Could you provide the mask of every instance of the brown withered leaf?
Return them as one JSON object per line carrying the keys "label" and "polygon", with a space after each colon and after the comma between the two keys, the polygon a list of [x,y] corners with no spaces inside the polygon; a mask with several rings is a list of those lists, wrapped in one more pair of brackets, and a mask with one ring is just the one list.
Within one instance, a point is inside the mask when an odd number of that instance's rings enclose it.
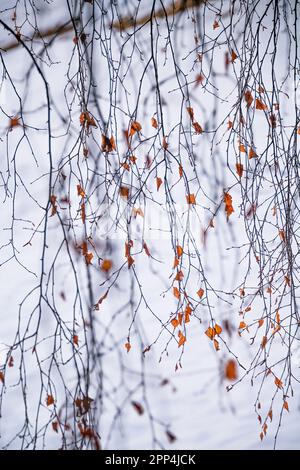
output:
{"label": "brown withered leaf", "polygon": [[267,109],[267,105],[265,103],[264,104],[262,100],[258,99],[256,99],[256,106],[255,106],[257,110],[265,110]]}
{"label": "brown withered leaf", "polygon": [[196,203],[196,199],[194,194],[188,194],[187,196],[186,194],[186,199],[188,204],[193,205],[197,204]]}
{"label": "brown withered leaf", "polygon": [[192,107],[188,107],[186,108],[189,115],[192,121],[194,121],[194,111]]}
{"label": "brown withered leaf", "polygon": [[178,347],[184,346],[182,345],[186,342],[186,338],[180,330],[178,333],[178,339],[179,337],[178,343]]}
{"label": "brown withered leaf", "polygon": [[153,117],[151,119],[151,126],[156,129],[158,128],[158,124],[156,119],[157,118]]}
{"label": "brown withered leaf", "polygon": [[105,272],[109,272],[112,267],[113,264],[111,260],[109,259],[104,259],[101,264],[101,270]]}
{"label": "brown withered leaf", "polygon": [[144,409],[142,405],[139,402],[133,401],[131,403],[133,407],[137,413],[137,414],[142,415],[144,414]]}
{"label": "brown withered leaf", "polygon": [[119,191],[121,196],[122,197],[126,199],[128,199],[129,195],[129,187],[125,186],[121,186]]}
{"label": "brown withered leaf", "polygon": [[277,377],[276,376],[274,382],[277,387],[281,389],[283,388],[283,384],[281,380]]}
{"label": "brown withered leaf", "polygon": [[239,177],[242,178],[243,174],[243,164],[239,163],[236,163],[236,171]]}
{"label": "brown withered leaf", "polygon": [[250,107],[253,101],[253,97],[250,90],[246,90],[244,94],[244,97],[247,104],[247,107]]}
{"label": "brown withered leaf", "polygon": [[204,290],[201,288],[197,291],[197,295],[198,295],[200,299],[202,298],[204,294]]}
{"label": "brown withered leaf", "polygon": [[113,136],[112,136],[109,138],[103,134],[102,133],[101,142],[101,148],[102,152],[108,153],[116,150],[116,146],[115,141]]}
{"label": "brown withered leaf", "polygon": [[175,298],[180,299],[180,293],[178,288],[177,287],[173,287],[173,294]]}
{"label": "brown withered leaf", "polygon": [[234,211],[234,209],[232,205],[232,197],[227,191],[226,193],[225,191],[223,200],[225,205],[225,210],[227,218],[227,222],[229,218]]}
{"label": "brown withered leaf", "polygon": [[46,405],[49,406],[53,404],[54,404],[54,396],[53,398],[52,394],[48,394],[46,398]]}
{"label": "brown withered leaf", "polygon": [[198,133],[198,135],[203,133],[203,130],[201,126],[198,122],[193,122],[193,124],[192,124],[196,133],[197,135]]}
{"label": "brown withered leaf", "polygon": [[177,438],[171,431],[167,430],[166,431],[166,435],[170,444],[174,443],[177,439]]}
{"label": "brown withered leaf", "polygon": [[159,191],[159,189],[162,184],[162,179],[159,177],[157,177],[156,180],[157,191]]}
{"label": "brown withered leaf", "polygon": [[227,361],[225,368],[225,376],[228,380],[233,381],[237,380],[238,376],[237,365],[236,361],[233,359],[231,359]]}
{"label": "brown withered leaf", "polygon": [[137,121],[133,121],[131,124],[129,134],[130,138],[131,137],[137,132],[141,131],[142,127],[140,123]]}

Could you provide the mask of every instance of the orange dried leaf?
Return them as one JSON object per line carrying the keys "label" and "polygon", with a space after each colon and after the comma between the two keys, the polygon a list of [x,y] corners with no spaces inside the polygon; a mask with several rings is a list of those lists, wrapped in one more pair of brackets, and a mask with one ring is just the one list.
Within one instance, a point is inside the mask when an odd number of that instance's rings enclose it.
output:
{"label": "orange dried leaf", "polygon": [[284,230],[280,229],[282,230],[279,230],[279,236],[282,241],[285,242],[286,239]]}
{"label": "orange dried leaf", "polygon": [[244,145],[242,144],[240,144],[239,147],[239,151],[243,153],[246,153],[246,149]]}
{"label": "orange dried leaf", "polygon": [[175,328],[179,325],[179,321],[175,318],[174,317],[171,321],[172,326]]}
{"label": "orange dried leaf", "polygon": [[140,123],[137,121],[133,121],[130,128],[129,135],[131,137],[137,132],[141,131],[142,127]]}
{"label": "orange dried leaf", "polygon": [[276,376],[274,382],[277,387],[281,389],[283,388],[283,384],[281,380],[278,378]]}
{"label": "orange dried leaf", "polygon": [[234,63],[238,56],[237,55],[233,49],[231,52],[231,62]]}
{"label": "orange dried leaf", "polygon": [[187,196],[186,194],[186,199],[188,204],[193,205],[197,204],[196,203],[196,199],[194,194],[188,194]]}
{"label": "orange dried leaf", "polygon": [[179,177],[182,178],[183,174],[183,169],[182,165],[179,165],[178,172],[179,170]]}
{"label": "orange dried leaf", "polygon": [[262,421],[261,415],[258,415],[258,419],[261,425]]}
{"label": "orange dried leaf", "polygon": [[131,346],[130,342],[126,342],[124,346],[127,351],[128,354],[131,348]]}
{"label": "orange dried leaf", "polygon": [[127,258],[130,254],[130,250],[133,246],[133,242],[134,241],[130,240],[127,242],[129,243],[125,242],[125,257]]}
{"label": "orange dried leaf", "polygon": [[198,135],[203,133],[203,130],[201,126],[198,122],[195,122],[192,124],[196,133],[197,135],[198,133]]}
{"label": "orange dried leaf", "polygon": [[189,115],[192,121],[194,121],[194,111],[192,107],[188,107],[186,108]]}
{"label": "orange dried leaf", "polygon": [[283,404],[283,408],[287,411],[289,411],[289,406],[287,401],[285,400]]}
{"label": "orange dried leaf", "polygon": [[195,78],[196,84],[195,82],[195,87],[202,84],[204,79],[204,76],[201,74],[197,74]]}
{"label": "orange dried leaf", "polygon": [[244,96],[246,103],[247,103],[247,107],[250,107],[253,101],[253,98],[250,90],[246,90]]}
{"label": "orange dried leaf", "polygon": [[168,145],[166,136],[163,137],[162,146],[164,150],[167,150],[168,149]]}
{"label": "orange dried leaf", "polygon": [[267,105],[260,100],[261,99],[256,99],[256,109],[261,110],[265,110],[267,109]]}
{"label": "orange dried leaf", "polygon": [[4,381],[5,375],[4,377],[4,372],[0,371],[0,383],[1,381],[4,385]]}
{"label": "orange dried leaf", "polygon": [[57,212],[57,207],[56,202],[57,198],[53,193],[50,197],[50,202],[52,207],[51,210],[51,216],[54,216]]}
{"label": "orange dried leaf", "polygon": [[183,249],[182,247],[178,245],[179,246],[176,246],[177,257],[179,258],[181,257],[183,253]]}
{"label": "orange dried leaf", "polygon": [[227,192],[228,193],[224,193],[224,197],[225,211],[227,216],[227,220],[228,220],[230,216],[234,211],[234,209],[232,205],[232,196]]}
{"label": "orange dried leaf", "polygon": [[185,314],[184,319],[185,323],[189,323],[190,321],[190,313],[186,311],[185,310]]}
{"label": "orange dried leaf", "polygon": [[104,259],[101,264],[101,269],[102,271],[107,272],[112,268],[112,261],[108,259]]}
{"label": "orange dried leaf", "polygon": [[279,310],[277,310],[276,315],[276,321],[279,325],[280,323],[280,315]]}
{"label": "orange dried leaf", "polygon": [[77,195],[83,197],[85,197],[85,192],[79,183],[77,186]]}
{"label": "orange dried leaf", "polygon": [[213,340],[215,349],[217,351],[221,350],[220,349],[219,342],[215,339]]}
{"label": "orange dried leaf", "polygon": [[227,128],[230,129],[233,127],[233,123],[230,119],[227,124]]}
{"label": "orange dried leaf", "polygon": [[87,265],[91,264],[93,257],[93,253],[91,252],[87,253],[85,255],[85,260]]}
{"label": "orange dried leaf", "polygon": [[176,275],[175,280],[176,281],[180,281],[178,282],[182,281],[182,280],[184,276],[183,272],[180,270],[179,270]]}
{"label": "orange dried leaf", "polygon": [[268,415],[268,416],[270,419],[271,422],[273,419],[273,413],[272,409],[270,409]]}
{"label": "orange dried leaf", "polygon": [[58,423],[57,421],[53,421],[52,423],[52,427],[53,431],[56,431],[54,432],[58,433]]}
{"label": "orange dried leaf", "polygon": [[178,334],[179,339],[178,343],[178,347],[180,347],[186,342],[186,338],[180,330]]}
{"label": "orange dried leaf", "polygon": [[87,253],[87,242],[85,241],[84,240],[81,246],[82,252],[82,254],[85,256]]}
{"label": "orange dried leaf", "polygon": [[200,299],[202,298],[204,294],[204,290],[201,288],[197,291],[197,295],[198,295]]}
{"label": "orange dried leaf", "polygon": [[255,151],[254,151],[252,147],[251,146],[249,153],[249,159],[251,159],[255,157],[257,157],[257,155]]}
{"label": "orange dried leaf", "polygon": [[260,328],[264,323],[264,319],[260,319],[258,322],[258,328]]}
{"label": "orange dried leaf", "polygon": [[227,379],[232,381],[237,380],[238,376],[237,369],[237,364],[235,360],[231,359],[226,363],[225,370],[225,376]]}
{"label": "orange dried leaf", "polygon": [[272,113],[271,113],[269,117],[270,124],[272,128],[276,128],[277,124],[276,119],[276,115]]}
{"label": "orange dried leaf", "polygon": [[112,151],[112,150],[116,150],[116,146],[115,141],[113,136],[110,137],[112,138],[109,138],[103,134],[102,133],[101,142],[101,148],[102,152],[106,152],[108,153]]}
{"label": "orange dried leaf", "polygon": [[241,321],[239,325],[239,329],[243,329],[247,328],[247,324],[243,321]]}
{"label": "orange dried leaf", "polygon": [[151,119],[151,123],[152,127],[156,129],[158,128],[158,124],[156,119],[153,117]]}
{"label": "orange dried leaf", "polygon": [[116,146],[114,137],[112,135],[109,140],[111,149],[114,150],[116,150]]}
{"label": "orange dried leaf", "polygon": [[178,300],[180,297],[180,293],[178,288],[177,287],[173,287],[173,294]]}
{"label": "orange dried leaf", "polygon": [[179,265],[179,261],[178,258],[175,258],[174,260],[173,269],[174,269]]}
{"label": "orange dried leaf", "polygon": [[82,222],[85,223],[86,215],[85,209],[85,205],[83,202],[81,205],[81,210],[80,210]]}
{"label": "orange dried leaf", "polygon": [[218,28],[219,28],[220,25],[219,24],[217,20],[215,20],[213,24],[213,28],[214,30]]}
{"label": "orange dried leaf", "polygon": [[120,189],[120,193],[121,197],[128,199],[129,195],[129,188],[125,186],[121,186]]}
{"label": "orange dried leaf", "polygon": [[216,334],[219,335],[220,335],[222,331],[222,327],[220,325],[216,324],[215,325],[214,329]]}
{"label": "orange dried leaf", "polygon": [[72,340],[73,338],[73,342],[77,347],[78,345],[78,338],[79,340],[78,335],[74,334]]}
{"label": "orange dried leaf", "polygon": [[213,340],[216,334],[216,332],[214,328],[210,327],[205,331],[205,333],[209,338],[209,339]]}
{"label": "orange dried leaf", "polygon": [[54,404],[54,399],[52,395],[50,394],[48,394],[46,398],[46,405],[49,406],[53,404]]}
{"label": "orange dried leaf", "polygon": [[243,174],[243,164],[239,163],[236,163],[236,171],[239,177],[242,178]]}
{"label": "orange dried leaf", "polygon": [[85,123],[86,119],[86,113],[84,112],[83,111],[80,115],[79,120],[80,120],[80,124],[82,127]]}
{"label": "orange dried leaf", "polygon": [[159,189],[162,184],[162,179],[159,177],[157,177],[156,180],[157,191],[159,191]]}
{"label": "orange dried leaf", "polygon": [[135,261],[131,255],[130,254],[127,258],[128,268],[129,268],[133,265]]}
{"label": "orange dried leaf", "polygon": [[9,128],[11,129],[20,125],[19,119],[20,119],[19,117],[15,117],[10,119],[10,123]]}
{"label": "orange dried leaf", "polygon": [[267,337],[268,336],[263,336],[261,344],[261,347],[264,349],[266,345],[268,340]]}

